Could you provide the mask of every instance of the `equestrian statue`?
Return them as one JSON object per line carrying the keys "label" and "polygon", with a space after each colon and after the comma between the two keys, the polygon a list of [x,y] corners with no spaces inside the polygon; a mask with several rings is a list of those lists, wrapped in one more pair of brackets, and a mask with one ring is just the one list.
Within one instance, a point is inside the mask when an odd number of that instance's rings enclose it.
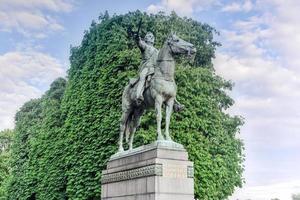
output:
{"label": "equestrian statue", "polygon": [[[118,152],[123,152],[124,150],[123,145],[124,135],[127,143],[129,139],[129,150],[133,149],[133,144],[134,134],[140,123],[140,119],[145,111],[154,108],[156,112],[157,128],[157,140],[167,140],[172,141],[169,132],[170,118],[173,110],[179,112],[185,107],[176,100],[176,94],[177,88],[174,77],[175,75],[175,64],[174,55],[188,55],[190,59],[194,58],[196,51],[194,45],[181,39],[175,34],[170,34],[159,51],[153,46],[155,40],[154,35],[149,31],[143,39],[137,34],[133,35],[142,55],[142,61],[139,70],[139,74],[138,78],[130,80],[128,85],[125,87],[122,98],[122,113],[120,125],[119,148]],[[166,119],[165,132],[163,136],[161,129],[162,113],[163,105],[165,105],[166,113]]]}

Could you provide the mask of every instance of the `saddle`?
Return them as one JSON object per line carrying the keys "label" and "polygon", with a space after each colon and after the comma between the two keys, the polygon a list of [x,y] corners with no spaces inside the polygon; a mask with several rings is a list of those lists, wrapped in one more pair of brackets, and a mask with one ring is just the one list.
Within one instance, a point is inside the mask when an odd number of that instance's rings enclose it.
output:
{"label": "saddle", "polygon": [[[146,77],[146,80],[144,84],[144,88],[148,88],[150,85],[151,80],[154,74],[154,72],[151,72],[153,73],[149,73]],[[131,88],[133,87],[138,83],[139,79],[140,78],[130,78],[129,80],[129,84]]]}

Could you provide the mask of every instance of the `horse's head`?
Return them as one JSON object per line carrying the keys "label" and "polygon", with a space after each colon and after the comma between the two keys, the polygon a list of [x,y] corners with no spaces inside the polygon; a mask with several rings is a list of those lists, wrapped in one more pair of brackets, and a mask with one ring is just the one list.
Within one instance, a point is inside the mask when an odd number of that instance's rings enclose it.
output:
{"label": "horse's head", "polygon": [[196,53],[196,49],[193,44],[190,43],[185,41],[177,36],[177,35],[172,33],[168,38],[167,41],[167,43],[171,50],[172,54],[176,55],[180,54],[184,54],[189,56],[192,59],[194,59]]}

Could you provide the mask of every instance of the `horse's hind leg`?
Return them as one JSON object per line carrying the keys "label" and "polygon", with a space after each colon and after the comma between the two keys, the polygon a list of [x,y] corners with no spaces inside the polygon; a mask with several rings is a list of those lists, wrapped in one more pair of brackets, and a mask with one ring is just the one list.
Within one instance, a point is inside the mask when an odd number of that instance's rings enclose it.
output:
{"label": "horse's hind leg", "polygon": [[139,127],[140,123],[142,114],[143,116],[144,110],[143,108],[136,108],[136,109],[133,114],[132,120],[130,128],[131,128],[131,132],[129,144],[129,150],[133,149],[134,133],[135,135],[136,129]]}
{"label": "horse's hind leg", "polygon": [[128,109],[127,111],[123,111],[120,122],[120,126],[119,141],[119,147],[118,152],[122,152],[124,151],[123,144],[123,140],[126,129],[126,125],[128,120],[129,114],[130,113]]}

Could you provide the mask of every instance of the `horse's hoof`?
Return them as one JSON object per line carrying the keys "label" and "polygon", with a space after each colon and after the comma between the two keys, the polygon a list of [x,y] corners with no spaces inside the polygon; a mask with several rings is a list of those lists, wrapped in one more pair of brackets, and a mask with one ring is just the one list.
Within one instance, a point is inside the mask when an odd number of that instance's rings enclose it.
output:
{"label": "horse's hoof", "polygon": [[118,153],[124,152],[124,148],[122,147],[121,146],[118,150]]}
{"label": "horse's hoof", "polygon": [[157,140],[165,140],[163,136],[159,136],[158,135]]}
{"label": "horse's hoof", "polygon": [[169,136],[167,136],[166,139],[168,141],[173,141],[171,137]]}
{"label": "horse's hoof", "polygon": [[185,110],[185,105],[179,104],[174,104],[174,108],[173,106],[174,110],[174,112],[183,112],[181,111]]}

